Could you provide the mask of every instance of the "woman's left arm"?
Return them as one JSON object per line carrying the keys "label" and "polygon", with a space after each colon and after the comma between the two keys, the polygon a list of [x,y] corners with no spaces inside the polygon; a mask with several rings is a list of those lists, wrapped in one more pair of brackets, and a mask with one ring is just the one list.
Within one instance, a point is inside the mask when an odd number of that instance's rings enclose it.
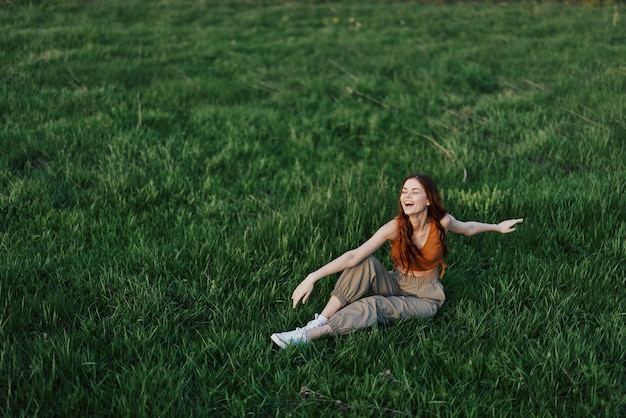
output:
{"label": "woman's left arm", "polygon": [[492,232],[509,233],[515,230],[514,226],[524,221],[523,218],[506,220],[496,224],[491,224],[472,221],[460,221],[456,219],[448,213],[442,220],[442,226],[449,232],[466,236],[470,236],[481,233],[488,232]]}

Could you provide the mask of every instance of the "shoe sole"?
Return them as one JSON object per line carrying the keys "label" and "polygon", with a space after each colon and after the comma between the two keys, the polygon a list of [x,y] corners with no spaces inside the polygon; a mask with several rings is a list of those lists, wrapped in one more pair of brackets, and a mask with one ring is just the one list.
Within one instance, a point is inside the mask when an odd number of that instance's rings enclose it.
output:
{"label": "shoe sole", "polygon": [[270,338],[271,338],[272,341],[282,349],[286,349],[287,345],[287,344],[278,337],[277,334],[272,334]]}

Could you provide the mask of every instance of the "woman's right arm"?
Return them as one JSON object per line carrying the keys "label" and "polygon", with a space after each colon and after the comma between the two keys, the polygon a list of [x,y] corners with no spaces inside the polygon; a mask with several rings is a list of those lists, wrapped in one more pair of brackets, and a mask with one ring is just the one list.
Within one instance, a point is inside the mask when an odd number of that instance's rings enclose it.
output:
{"label": "woman's right arm", "polygon": [[397,224],[395,220],[391,220],[376,231],[373,236],[360,246],[343,254],[317,270],[311,273],[297,286],[292,295],[293,307],[294,309],[299,302],[306,303],[313,289],[315,283],[319,280],[332,274],[340,272],[346,269],[357,265],[366,258],[371,255],[383,245],[386,241],[395,239],[397,235]]}

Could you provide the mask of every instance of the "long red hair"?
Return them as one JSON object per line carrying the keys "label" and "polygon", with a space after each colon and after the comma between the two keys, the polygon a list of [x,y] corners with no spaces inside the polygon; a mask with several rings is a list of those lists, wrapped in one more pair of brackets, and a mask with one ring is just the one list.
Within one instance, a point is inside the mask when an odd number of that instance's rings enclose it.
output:
{"label": "long red hair", "polygon": [[[395,218],[399,227],[398,235],[396,241],[400,245],[393,245],[391,255],[393,264],[406,270],[410,270],[411,266],[415,266],[419,265],[418,257],[421,257],[421,250],[412,242],[413,227],[409,219],[409,216],[405,214],[399,197],[398,202],[399,215]],[[446,240],[446,232],[441,223],[447,212],[435,182],[430,176],[422,174],[417,173],[407,176],[402,183],[402,188],[408,179],[416,179],[421,184],[425,191],[427,198],[430,203],[427,209],[428,218],[434,221],[438,229],[441,242],[443,247],[444,255],[448,252]]]}

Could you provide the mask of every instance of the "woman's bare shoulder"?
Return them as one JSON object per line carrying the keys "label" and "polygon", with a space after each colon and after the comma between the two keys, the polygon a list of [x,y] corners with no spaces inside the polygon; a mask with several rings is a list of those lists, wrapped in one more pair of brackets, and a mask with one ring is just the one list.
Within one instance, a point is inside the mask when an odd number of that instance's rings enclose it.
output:
{"label": "woman's bare shoulder", "polygon": [[396,218],[394,218],[379,228],[379,232],[384,235],[386,239],[392,241],[396,239],[398,232],[398,223]]}

